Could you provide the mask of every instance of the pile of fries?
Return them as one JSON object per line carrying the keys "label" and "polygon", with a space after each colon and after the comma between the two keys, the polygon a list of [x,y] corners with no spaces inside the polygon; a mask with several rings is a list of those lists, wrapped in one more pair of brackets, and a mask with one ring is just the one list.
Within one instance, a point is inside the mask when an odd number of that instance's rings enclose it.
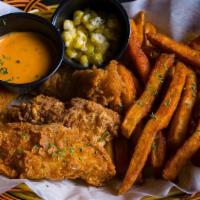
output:
{"label": "pile of fries", "polygon": [[[123,136],[115,144],[117,172],[124,177],[123,181],[119,189],[119,194],[123,194],[131,188],[133,184],[140,182],[144,177],[143,173],[145,167],[150,167],[155,177],[162,178],[166,180],[175,181],[182,170],[189,160],[193,160],[200,161],[200,156],[197,156],[200,148],[200,119],[199,109],[200,100],[199,96],[197,75],[200,68],[200,36],[186,44],[179,43],[165,35],[158,32],[157,28],[151,23],[145,21],[145,15],[142,10],[135,19],[130,19],[131,29],[131,35],[124,61],[132,70],[136,76],[135,86],[138,96],[134,103],[126,112],[121,127],[121,133]],[[131,149],[127,148],[126,143],[131,143]],[[130,160],[128,155],[131,150],[132,154]]]}

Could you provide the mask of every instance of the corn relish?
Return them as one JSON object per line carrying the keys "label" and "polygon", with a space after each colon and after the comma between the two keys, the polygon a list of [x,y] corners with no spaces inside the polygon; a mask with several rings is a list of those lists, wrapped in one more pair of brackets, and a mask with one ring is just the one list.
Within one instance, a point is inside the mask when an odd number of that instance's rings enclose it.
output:
{"label": "corn relish", "polygon": [[87,67],[93,65],[99,66],[113,54],[119,38],[120,26],[119,22],[116,16],[102,12],[99,13],[89,9],[83,10],[85,11],[78,10],[74,12],[73,16],[73,20],[66,19],[63,24],[63,28],[64,30],[62,35],[64,40],[66,49],[65,53],[68,58],[76,61],[82,65],[82,66]]}

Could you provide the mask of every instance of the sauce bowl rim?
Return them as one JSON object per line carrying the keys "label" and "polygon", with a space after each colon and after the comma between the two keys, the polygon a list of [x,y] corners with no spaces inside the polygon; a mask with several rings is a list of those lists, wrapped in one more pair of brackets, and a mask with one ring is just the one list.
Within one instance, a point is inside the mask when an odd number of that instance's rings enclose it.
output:
{"label": "sauce bowl rim", "polygon": [[[30,13],[18,12],[14,12],[16,13],[11,13],[0,16],[0,20],[6,19],[8,17],[12,16],[21,17],[25,17],[31,20],[34,20],[46,25],[47,25],[50,31],[55,33],[56,39],[57,37],[56,41],[60,47],[60,52],[58,52],[57,60],[56,58],[56,62],[53,66],[52,64],[52,71],[49,72],[44,76],[38,80],[26,83],[13,83],[1,80],[0,81],[0,85],[11,87],[20,87],[24,88],[25,87],[29,87],[37,85],[39,85],[50,78],[53,74],[54,75],[61,65],[63,61],[64,53],[64,49],[65,49],[63,41],[59,32],[53,24],[47,20],[39,16]],[[38,31],[36,31],[36,33],[41,33]],[[13,31],[9,32],[12,33],[12,32]]]}
{"label": "sauce bowl rim", "polygon": [[[123,54],[128,45],[128,44],[130,37],[131,31],[130,27],[130,23],[128,14],[125,9],[118,0],[111,0],[110,2],[115,5],[117,11],[121,13],[125,22],[123,26],[126,27],[126,32],[127,32],[124,38],[123,37],[123,42],[119,49],[120,49],[119,52],[112,56],[111,60],[115,59],[118,60]],[[63,8],[63,5],[67,4],[71,1],[74,1],[72,0],[63,0],[57,8],[54,13],[51,19],[51,23],[59,30],[61,28],[57,27],[56,26],[57,20],[59,19],[60,13]],[[63,62],[66,64],[71,65],[69,66],[75,69],[84,70],[90,69],[93,66],[85,67],[77,62],[76,62],[69,58],[66,58],[65,53],[63,56]],[[101,66],[98,66],[98,68],[102,68],[105,64],[104,62]],[[62,34],[60,31],[58,32],[61,34]],[[108,63],[110,62],[106,62],[106,64]],[[64,47],[65,49],[65,46]]]}

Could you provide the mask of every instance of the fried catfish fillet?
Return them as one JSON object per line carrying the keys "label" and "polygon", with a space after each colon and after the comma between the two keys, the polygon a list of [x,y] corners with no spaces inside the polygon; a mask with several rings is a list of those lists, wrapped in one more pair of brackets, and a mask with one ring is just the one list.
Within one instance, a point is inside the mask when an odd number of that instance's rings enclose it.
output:
{"label": "fried catfish fillet", "polygon": [[123,108],[126,110],[134,101],[136,97],[136,89],[133,78],[132,73],[122,65],[116,61],[111,61],[108,66],[104,69],[100,69],[94,68],[86,70],[81,70],[74,72],[72,78],[72,82],[74,83],[74,87],[73,91],[75,97],[79,97],[88,99],[96,102],[102,105],[110,108],[118,112]]}
{"label": "fried catfish fillet", "polygon": [[0,163],[0,173],[9,177],[16,178],[26,178],[35,180],[44,179],[52,180],[75,179],[79,178],[94,186],[100,186],[105,182],[111,179],[115,174],[115,168],[110,157],[104,148],[91,141],[89,137],[77,128],[68,128],[59,123],[55,123],[46,125],[34,125],[27,123],[11,123],[4,126],[0,127],[0,150],[1,154]]}
{"label": "fried catfish fillet", "polygon": [[72,88],[72,83],[71,81],[74,70],[67,66],[62,66],[55,74],[42,84],[40,88],[39,89],[39,94],[43,94],[45,95],[54,97],[64,101],[69,100],[72,96],[72,91],[71,86]]}
{"label": "fried catfish fillet", "polygon": [[9,108],[7,113],[8,121],[13,122],[28,122],[34,124],[44,124],[56,122],[62,122],[64,118],[65,110],[65,104],[56,99],[55,98],[42,95],[40,95],[36,97],[31,101],[27,102],[23,102],[22,104],[18,106],[13,106],[10,110]]}
{"label": "fried catfish fillet", "polygon": [[94,141],[103,143],[104,144],[112,139],[113,136],[117,136],[120,123],[120,119],[119,114],[92,101],[85,100],[80,98],[75,98],[70,101],[70,103],[66,105],[67,107],[65,115],[64,124],[64,126],[69,127],[76,127],[87,132],[93,132],[92,136]]}
{"label": "fried catfish fillet", "polygon": [[55,122],[60,122],[65,126],[69,128],[77,128],[81,131],[85,131],[89,137],[91,137],[94,141],[99,142],[103,145],[107,142],[111,140],[113,136],[116,136],[119,128],[120,123],[120,119],[119,114],[96,103],[91,101],[79,98],[73,98],[70,102],[65,104],[54,98],[40,95],[36,97],[30,102],[24,103],[20,105],[9,109],[7,116],[9,122],[28,122],[34,124],[47,124]]}

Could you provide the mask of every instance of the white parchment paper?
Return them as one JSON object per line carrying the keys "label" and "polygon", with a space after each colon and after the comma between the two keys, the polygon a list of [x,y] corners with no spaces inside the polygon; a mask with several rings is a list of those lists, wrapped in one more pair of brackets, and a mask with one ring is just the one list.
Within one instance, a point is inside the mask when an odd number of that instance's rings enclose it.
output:
{"label": "white parchment paper", "polygon": [[[42,181],[35,182],[27,180],[10,180],[0,175],[0,194],[21,183],[24,182],[37,194],[44,199],[49,200],[100,200],[104,199],[115,200],[137,200],[146,195],[159,196],[166,196],[172,187],[175,186],[187,193],[200,192],[200,169],[191,165],[187,165],[184,169],[180,176],[178,185],[167,181],[152,179],[147,179],[142,186],[134,186],[131,191],[130,191],[123,196],[116,196],[114,192],[119,183],[115,180],[107,186],[100,188],[90,187],[74,181],[62,181],[58,182]],[[130,17],[134,16],[139,10],[145,10],[147,15],[147,19],[157,25],[159,30],[168,34],[177,40],[182,40],[188,37],[188,35],[200,34],[200,0],[137,0],[133,2],[123,4]],[[19,10],[7,5],[0,1],[0,16],[8,13],[20,11]]]}

